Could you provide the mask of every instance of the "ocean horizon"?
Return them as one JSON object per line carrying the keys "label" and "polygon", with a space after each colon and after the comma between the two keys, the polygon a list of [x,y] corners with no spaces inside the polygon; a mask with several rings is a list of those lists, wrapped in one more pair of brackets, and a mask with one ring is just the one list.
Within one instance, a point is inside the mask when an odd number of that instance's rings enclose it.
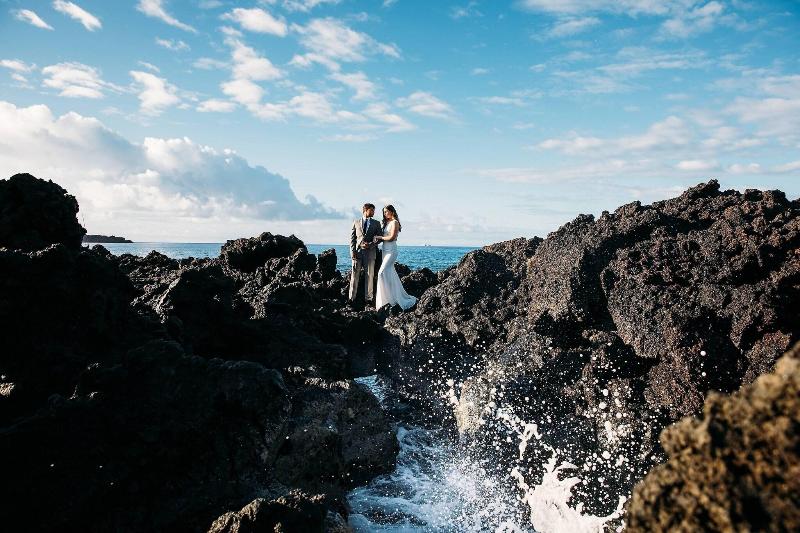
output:
{"label": "ocean horizon", "polygon": [[[153,250],[174,259],[199,258],[213,258],[218,256],[223,242],[199,243],[151,242],[115,243],[93,243],[83,243],[87,246],[101,245],[115,255],[130,254],[138,256],[145,256]],[[435,272],[443,270],[458,263],[468,253],[481,247],[475,246],[467,246],[399,245],[399,255],[398,262],[406,265],[413,269],[428,268]],[[337,269],[343,272],[350,269],[349,248],[348,244],[306,244],[309,253],[317,255],[324,251],[332,248],[336,251],[337,259]]]}

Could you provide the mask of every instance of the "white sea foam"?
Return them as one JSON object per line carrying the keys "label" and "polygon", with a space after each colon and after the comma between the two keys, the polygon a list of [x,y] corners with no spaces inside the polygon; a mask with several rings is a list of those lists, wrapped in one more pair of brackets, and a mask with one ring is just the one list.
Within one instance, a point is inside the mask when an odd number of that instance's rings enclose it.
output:
{"label": "white sea foam", "polygon": [[[536,532],[542,533],[561,532],[591,533],[604,531],[608,523],[621,515],[625,498],[620,496],[618,508],[609,516],[594,516],[585,512],[581,504],[570,506],[571,488],[582,481],[578,476],[566,474],[579,470],[567,461],[559,463],[557,450],[544,446],[552,452],[544,467],[544,475],[538,484],[526,479],[522,468],[513,468],[506,474],[485,470],[441,431],[400,425],[397,432],[400,450],[395,471],[350,492],[348,499],[353,511],[349,522],[357,532],[380,531],[403,532],[478,532],[489,531],[509,533]],[[507,442],[517,441],[521,462],[532,439],[541,441],[538,424],[520,419],[509,408],[498,408],[490,398],[484,416],[492,417],[508,430]],[[382,399],[386,397],[381,381],[362,377],[361,382],[367,385]],[[444,400],[452,404],[453,386],[449,382],[451,393]]]}

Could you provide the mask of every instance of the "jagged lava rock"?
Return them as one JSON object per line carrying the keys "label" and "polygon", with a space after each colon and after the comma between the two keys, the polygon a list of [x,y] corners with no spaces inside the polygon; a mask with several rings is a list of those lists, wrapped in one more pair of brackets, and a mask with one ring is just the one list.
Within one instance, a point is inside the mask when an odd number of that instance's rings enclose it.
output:
{"label": "jagged lava rock", "polygon": [[229,240],[222,246],[220,257],[225,263],[238,270],[245,272],[252,272],[262,265],[269,259],[290,256],[298,250],[306,250],[305,245],[295,236],[286,237],[279,235],[274,235],[268,232],[264,232],[258,237]]}
{"label": "jagged lava rock", "polygon": [[5,528],[36,517],[36,530],[77,530],[90,531],[195,530],[203,528],[228,508],[241,506],[270,481],[269,470],[284,439],[291,408],[288,393],[280,374],[255,363],[185,356],[176,343],[155,342],[132,351],[121,364],[109,367],[96,366],[86,371],[71,398],[53,397],[47,409],[10,427],[0,428],[0,459],[4,482],[0,487],[0,496],[4,503],[0,516]]}
{"label": "jagged lava rock", "polygon": [[713,393],[706,399],[700,418],[686,418],[662,432],[661,440],[669,459],[666,463],[656,466],[635,489],[627,513],[627,530],[632,532],[694,531],[800,531],[800,344],[777,362],[774,372],[762,375],[755,382],[730,396]]}
{"label": "jagged lava rock", "polygon": [[255,499],[237,512],[230,512],[218,518],[209,528],[208,533],[254,533],[293,532],[346,533],[352,531],[338,512],[331,509],[331,504],[323,495],[310,495],[298,490],[270,501],[263,498]]}
{"label": "jagged lava rock", "polygon": [[30,251],[42,249],[52,244],[61,244],[70,249],[78,249],[86,231],[77,221],[78,204],[76,199],[64,189],[51,181],[40,180],[29,174],[17,174],[6,180],[0,180],[0,247]]}
{"label": "jagged lava rock", "polygon": [[[517,465],[529,472],[528,484],[536,483],[551,449],[583,471],[586,482],[573,488],[573,495],[589,512],[607,514],[661,456],[657,435],[664,426],[699,409],[710,388],[729,393],[771,367],[777,357],[800,337],[800,319],[795,311],[800,302],[800,202],[787,200],[780,191],[721,191],[715,180],[693,188],[678,197],[645,207],[636,201],[598,218],[582,215],[541,241],[530,241],[530,246],[503,244],[504,253],[472,252],[455,268],[443,273],[441,283],[425,292],[413,312],[386,320],[393,335],[385,343],[386,367],[404,394],[447,412],[454,403],[462,441],[474,448],[475,455],[500,471]],[[517,445],[525,423],[535,424],[542,440],[532,439],[522,460]]]}

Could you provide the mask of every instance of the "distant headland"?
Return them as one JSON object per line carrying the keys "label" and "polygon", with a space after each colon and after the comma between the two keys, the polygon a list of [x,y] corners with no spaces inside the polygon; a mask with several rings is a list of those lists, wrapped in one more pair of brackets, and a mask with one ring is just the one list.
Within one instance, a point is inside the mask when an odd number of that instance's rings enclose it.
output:
{"label": "distant headland", "polygon": [[109,236],[103,235],[90,235],[88,234],[82,237],[82,243],[131,243],[134,242],[123,237],[118,237],[113,235]]}

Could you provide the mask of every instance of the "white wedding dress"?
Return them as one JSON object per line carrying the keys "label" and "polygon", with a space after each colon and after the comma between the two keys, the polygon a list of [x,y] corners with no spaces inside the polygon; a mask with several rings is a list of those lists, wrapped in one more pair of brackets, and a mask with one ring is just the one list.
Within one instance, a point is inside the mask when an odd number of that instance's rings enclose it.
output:
{"label": "white wedding dress", "polygon": [[[385,304],[398,305],[404,310],[411,308],[417,301],[417,297],[407,294],[395,269],[395,263],[398,255],[397,242],[397,238],[393,241],[384,241],[382,245],[383,259],[378,274],[376,299],[375,308],[380,310]],[[392,226],[397,221],[391,221],[383,231],[383,235],[386,236],[390,234]]]}

